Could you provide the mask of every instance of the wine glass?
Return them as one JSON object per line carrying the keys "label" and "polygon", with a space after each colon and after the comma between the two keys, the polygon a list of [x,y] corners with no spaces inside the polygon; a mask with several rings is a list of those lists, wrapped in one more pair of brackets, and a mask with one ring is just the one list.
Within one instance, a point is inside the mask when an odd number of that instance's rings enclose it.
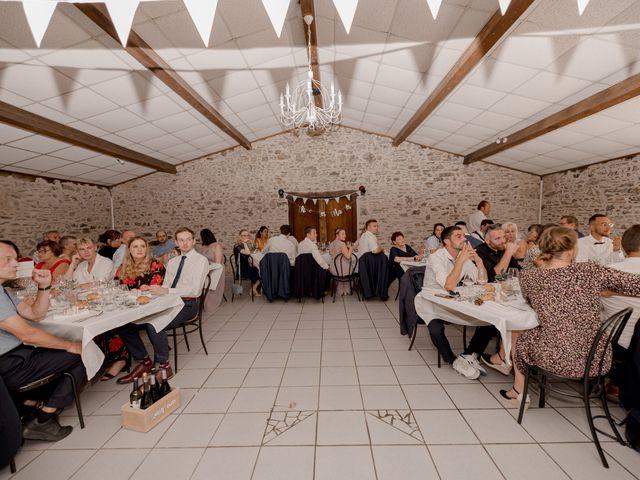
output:
{"label": "wine glass", "polygon": [[486,270],[482,269],[483,270],[478,270],[477,283],[482,286],[484,286],[488,281],[488,276]]}
{"label": "wine glass", "polygon": [[507,278],[510,280],[517,280],[518,278],[519,272],[517,268],[509,268],[507,271]]}

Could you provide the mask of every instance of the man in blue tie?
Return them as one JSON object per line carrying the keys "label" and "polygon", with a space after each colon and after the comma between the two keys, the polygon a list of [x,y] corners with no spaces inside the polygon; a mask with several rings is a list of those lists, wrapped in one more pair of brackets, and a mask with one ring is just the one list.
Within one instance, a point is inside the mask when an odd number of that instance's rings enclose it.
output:
{"label": "man in blue tie", "polygon": [[[182,255],[173,258],[168,262],[164,279],[162,286],[142,286],[141,290],[149,291],[155,295],[162,295],[172,293],[180,294],[184,302],[184,306],[175,318],[164,329],[169,330],[195,317],[198,311],[198,299],[200,295],[207,275],[209,271],[209,264],[208,259],[194,250],[195,240],[194,232],[188,228],[182,227],[175,232],[175,239]],[[166,331],[157,332],[153,326],[148,324],[128,324],[119,331],[120,336],[137,364],[129,374],[118,379],[119,385],[133,382],[134,378],[139,378],[145,373],[150,373],[156,362],[159,369],[166,369],[169,378],[173,375],[169,360],[169,351]],[[144,327],[154,348],[154,358],[152,362],[138,332]]]}

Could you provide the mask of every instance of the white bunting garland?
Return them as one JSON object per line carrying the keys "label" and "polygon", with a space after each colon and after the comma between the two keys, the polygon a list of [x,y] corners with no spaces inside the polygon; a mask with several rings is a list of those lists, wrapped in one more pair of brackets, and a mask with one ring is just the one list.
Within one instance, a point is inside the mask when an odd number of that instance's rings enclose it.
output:
{"label": "white bunting garland", "polygon": [[41,42],[46,31],[51,18],[57,5],[57,1],[51,1],[31,0],[23,2],[23,9],[36,44],[38,48],[41,46]]}
{"label": "white bunting garland", "polygon": [[578,6],[578,10],[580,17],[583,14],[590,0],[577,0]]}
{"label": "white bunting garland", "polygon": [[505,14],[510,4],[511,0],[498,0],[499,2],[500,9],[503,16]]}
{"label": "white bunting garland", "polygon": [[204,43],[205,47],[208,47],[216,11],[218,0],[183,0],[186,8],[188,11],[196,28]]}
{"label": "white bunting garland", "polygon": [[427,0],[427,3],[430,11],[434,20],[436,20],[439,10],[441,6],[442,0]]}
{"label": "white bunting garland", "polygon": [[347,33],[349,33],[358,4],[358,0],[333,0],[333,2]]}
{"label": "white bunting garland", "polygon": [[138,0],[130,0],[126,1],[118,0],[105,0],[105,3],[115,29],[122,45],[126,47],[127,42],[133,21],[139,2]]}
{"label": "white bunting garland", "polygon": [[263,5],[275,30],[277,37],[280,38],[286,16],[289,6],[290,0],[262,0]]}

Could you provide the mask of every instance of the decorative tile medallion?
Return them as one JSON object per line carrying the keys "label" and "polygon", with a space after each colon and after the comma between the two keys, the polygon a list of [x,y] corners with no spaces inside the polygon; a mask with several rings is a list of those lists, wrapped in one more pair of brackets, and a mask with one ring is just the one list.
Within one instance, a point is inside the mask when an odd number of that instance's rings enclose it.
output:
{"label": "decorative tile medallion", "polygon": [[424,442],[424,440],[418,426],[412,413],[410,410],[371,410],[366,413],[409,436],[420,442]]}
{"label": "decorative tile medallion", "polygon": [[316,413],[315,411],[272,411],[272,412],[267,422],[267,426],[262,443],[265,444],[299,424]]}

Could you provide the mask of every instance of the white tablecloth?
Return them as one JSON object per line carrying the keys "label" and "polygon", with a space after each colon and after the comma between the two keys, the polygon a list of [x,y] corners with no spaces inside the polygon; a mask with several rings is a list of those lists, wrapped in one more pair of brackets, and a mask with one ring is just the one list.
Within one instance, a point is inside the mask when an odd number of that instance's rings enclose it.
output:
{"label": "white tablecloth", "polygon": [[[87,371],[87,375],[90,380],[100,369],[104,359],[104,355],[98,346],[93,341],[93,337],[131,322],[138,323],[151,323],[158,332],[167,326],[182,308],[184,304],[179,295],[175,294],[154,297],[149,304],[107,312],[79,321],[82,317],[77,315],[65,316],[49,314],[40,324],[41,328],[54,335],[68,339],[82,342],[83,349],[81,357]],[[91,310],[87,315],[99,313]]]}
{"label": "white tablecloth", "polygon": [[400,264],[402,268],[405,272],[411,267],[421,266],[422,267],[426,266],[426,259],[423,259],[425,260],[419,262],[413,261],[404,261],[400,262]]}
{"label": "white tablecloth", "polygon": [[506,359],[510,364],[511,340],[511,330],[528,330],[538,326],[538,319],[536,313],[522,300],[516,301],[511,305],[501,304],[494,301],[489,301],[480,306],[467,301],[460,301],[435,296],[434,293],[447,293],[443,291],[424,288],[415,298],[416,313],[428,324],[431,320],[440,319],[454,324],[476,326],[480,326],[488,324],[494,325],[500,333],[505,349]]}

